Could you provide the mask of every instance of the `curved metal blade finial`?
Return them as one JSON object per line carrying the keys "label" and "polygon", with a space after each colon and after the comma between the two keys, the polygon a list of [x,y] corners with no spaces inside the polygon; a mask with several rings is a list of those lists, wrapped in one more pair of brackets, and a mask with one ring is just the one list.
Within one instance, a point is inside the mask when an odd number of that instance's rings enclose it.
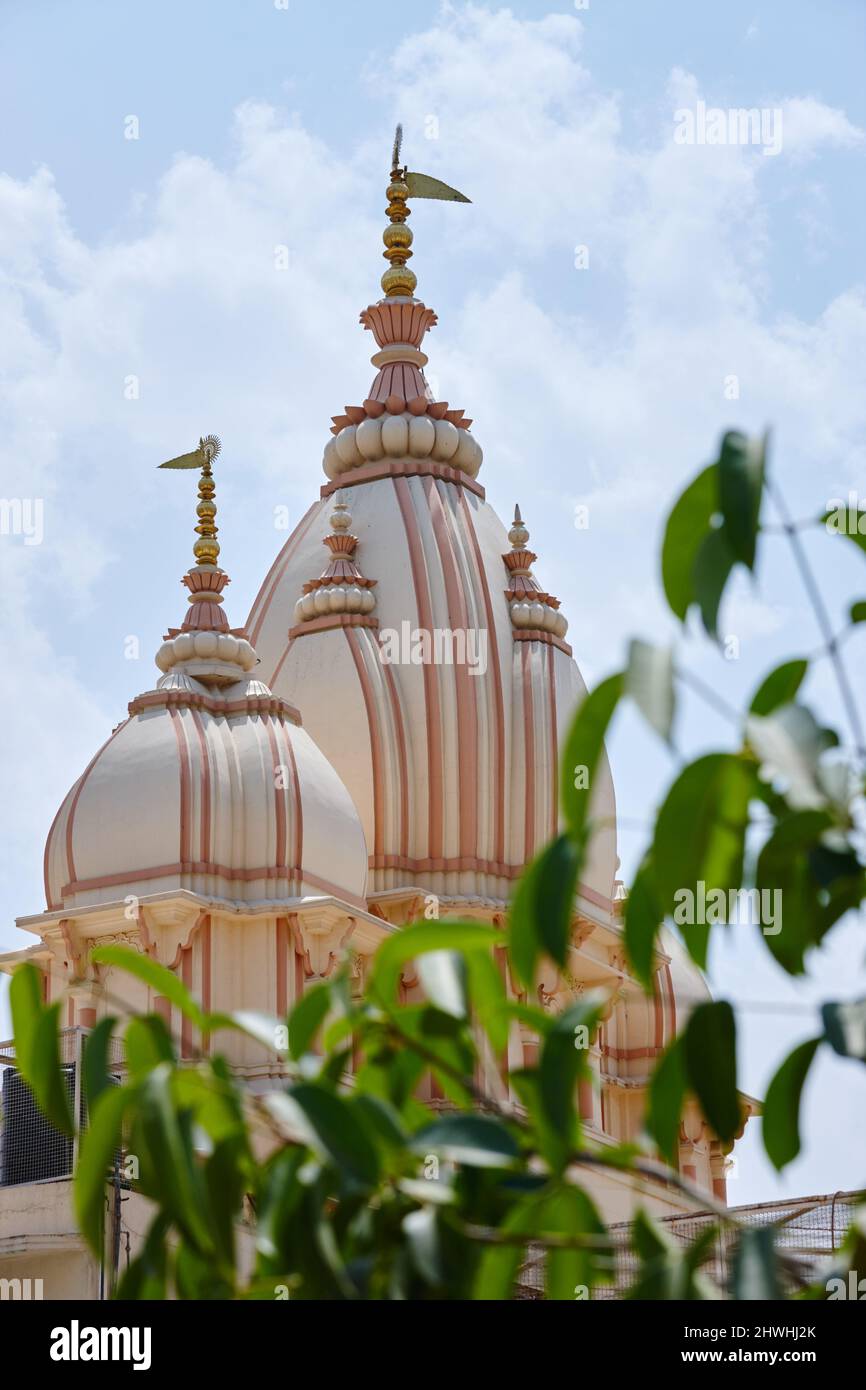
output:
{"label": "curved metal blade finial", "polygon": [[160,464],[159,468],[185,469],[209,467],[221,450],[221,444],[219,438],[213,435],[209,435],[203,438],[200,437],[198,447],[194,451],[177,457]]}
{"label": "curved metal blade finial", "polygon": [[390,224],[382,235],[386,248],[383,255],[389,263],[389,269],[382,275],[381,284],[387,298],[396,297],[413,299],[418,279],[407,264],[412,255],[413,233],[405,224],[412,211],[406,204],[410,198],[428,199],[469,203],[469,199],[457,190],[434,177],[417,172],[411,172],[400,164],[403,134],[402,124],[397,124],[392,153],[391,181],[386,192],[389,201],[386,211]]}

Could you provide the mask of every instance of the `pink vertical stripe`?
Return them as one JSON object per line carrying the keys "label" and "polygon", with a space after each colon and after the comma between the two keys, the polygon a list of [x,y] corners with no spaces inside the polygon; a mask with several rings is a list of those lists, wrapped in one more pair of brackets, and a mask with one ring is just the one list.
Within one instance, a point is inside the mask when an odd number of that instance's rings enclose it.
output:
{"label": "pink vertical stripe", "polygon": [[[442,765],[441,720],[438,685],[435,669],[428,664],[422,667],[425,693],[428,767],[428,855],[435,860],[442,857],[443,848]],[[405,529],[420,626],[432,633],[432,609],[422,546],[408,481],[404,478],[392,478]]]}
{"label": "pink vertical stripe", "polygon": [[354,661],[366,710],[370,740],[373,780],[374,820],[374,839],[373,852],[375,857],[384,856],[384,794],[383,753],[372,684],[361,653],[356,630],[350,626],[343,629]]}
{"label": "pink vertical stripe", "polygon": [[270,716],[264,716],[263,720],[270,748],[272,770],[271,774],[274,791],[275,819],[275,850],[274,865],[281,868],[286,866],[288,854],[287,831],[287,788],[280,785],[283,779],[280,770],[285,764],[278,748],[274,722]]}
{"label": "pink vertical stripe", "polygon": [[201,758],[200,785],[200,859],[205,863],[210,862],[211,784],[209,752],[203,720],[199,711],[192,709],[191,714],[198,738]]}
{"label": "pink vertical stripe", "polygon": [[400,784],[399,854],[405,857],[409,855],[409,819],[410,813],[409,800],[408,761],[403,715],[395,678],[390,663],[383,661],[382,666],[389,695],[396,733]]}
{"label": "pink vertical stripe", "polygon": [[549,702],[550,712],[550,781],[551,801],[549,834],[552,839],[557,835],[559,823],[558,802],[559,751],[557,733],[557,713],[554,647],[547,645]]}
{"label": "pink vertical stripe", "polygon": [[524,789],[524,858],[527,863],[532,857],[535,846],[535,771],[534,714],[530,663],[532,643],[521,643],[524,739],[525,756],[524,761],[525,784]]}
{"label": "pink vertical stripe", "polygon": [[[471,676],[465,663],[453,666],[457,708],[459,815],[459,855],[469,857],[477,856],[479,852],[477,841],[478,761],[478,721],[476,699],[477,679]],[[469,617],[458,569],[458,563],[440,491],[432,479],[425,479],[423,485],[428,501],[444,579],[450,629],[468,633]]]}
{"label": "pink vertical stripe", "polygon": [[494,858],[499,863],[504,862],[505,852],[505,726],[503,690],[494,616],[489,587],[472,515],[464,490],[460,488],[458,492],[465,518],[483,594],[485,607],[494,699],[495,754],[494,845]]}
{"label": "pink vertical stripe", "polygon": [[[190,1019],[183,1014],[181,1024],[181,1056],[186,1059],[192,1056],[192,1025]],[[192,990],[192,946],[181,949],[181,980],[188,990]]]}
{"label": "pink vertical stripe", "polygon": [[191,838],[190,815],[191,789],[189,756],[182,717],[176,708],[168,708],[177,739],[180,770],[180,836],[179,857],[182,865],[187,867],[191,860]]}
{"label": "pink vertical stripe", "polygon": [[277,721],[276,728],[278,743],[284,747],[292,781],[292,794],[291,803],[293,822],[293,860],[290,867],[293,871],[291,877],[300,885],[302,878],[303,852],[303,819],[302,802],[298,770],[290,731],[281,721]]}
{"label": "pink vertical stripe", "polygon": [[284,1018],[288,1011],[288,978],[289,932],[288,921],[284,916],[276,919],[275,927],[276,963],[276,1010],[278,1017]]}

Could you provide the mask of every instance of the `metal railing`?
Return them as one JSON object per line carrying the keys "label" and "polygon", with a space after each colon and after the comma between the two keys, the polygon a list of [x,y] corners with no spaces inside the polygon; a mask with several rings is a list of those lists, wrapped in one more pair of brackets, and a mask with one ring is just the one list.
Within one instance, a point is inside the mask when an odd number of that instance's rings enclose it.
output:
{"label": "metal railing", "polygon": [[[775,1245],[784,1257],[788,1273],[783,1275],[783,1292],[794,1293],[800,1281],[813,1282],[845,1240],[856,1208],[866,1197],[862,1191],[849,1191],[728,1208],[731,1217],[745,1227],[775,1226]],[[611,1284],[597,1286],[592,1292],[593,1300],[622,1300],[637,1281],[640,1263],[630,1248],[631,1222],[614,1223],[609,1229],[613,1249],[614,1267]],[[722,1292],[730,1286],[730,1268],[738,1233],[730,1227],[719,1230],[702,1269]],[[684,1246],[692,1244],[703,1232],[718,1222],[716,1214],[705,1211],[664,1217],[658,1221],[663,1231]],[[518,1296],[530,1299],[544,1297],[544,1251],[532,1247],[519,1275]]]}
{"label": "metal railing", "polygon": [[[77,1141],[59,1132],[44,1117],[17,1068],[14,1041],[0,1043],[0,1188],[68,1179],[74,1170]],[[59,1055],[73,1113],[84,1124],[86,1113],[83,1085],[82,1058],[84,1041],[90,1030],[80,1027],[71,1027],[59,1031]],[[115,1039],[109,1061],[113,1064],[121,1059],[121,1044]]]}

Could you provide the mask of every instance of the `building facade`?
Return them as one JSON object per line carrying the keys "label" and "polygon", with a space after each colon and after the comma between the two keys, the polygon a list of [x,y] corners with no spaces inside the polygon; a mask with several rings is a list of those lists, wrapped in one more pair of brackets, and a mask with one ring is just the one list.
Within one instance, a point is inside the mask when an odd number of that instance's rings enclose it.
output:
{"label": "building facade", "polygon": [[[360,314],[375,343],[373,383],[362,403],[337,410],[324,448],[319,493],[269,569],[244,627],[231,627],[223,599],[228,576],[220,566],[212,467],[217,442],[204,441],[194,564],[184,577],[188,611],[157,652],[153,686],[139,695],[59,806],[45,848],[45,910],[17,921],[32,943],[0,959],[2,970],[32,959],[43,973],[45,999],[62,999],[71,1039],[120,1001],[162,1014],[188,1056],[196,1045],[190,1023],[143,985],[90,959],[94,946],[123,941],[175,971],[208,1010],[253,1009],[284,1016],[311,981],[326,977],[349,952],[358,985],[379,942],[418,916],[461,915],[491,924],[491,943],[511,993],[520,996],[498,938],[516,878],[559,827],[559,747],[585,690],[558,599],[544,589],[519,509],[508,530],[484,498],[482,451],[463,408],[434,399],[425,379],[425,341],[438,319],[415,294],[403,170],[392,170],[383,296]],[[578,1100],[587,1132],[610,1145],[638,1134],[648,1073],[707,986],[674,939],[662,933],[650,997],[632,976],[622,943],[614,787],[606,757],[594,781],[592,815],[598,827],[575,902],[568,968],[539,973],[536,1001],[556,1012],[589,987],[608,991],[609,1008],[591,1053],[592,1084],[582,1084]],[[67,1174],[0,1185],[0,1278],[41,1278],[45,1297],[99,1297],[105,1288],[73,1225]],[[727,1155],[695,1109],[683,1115],[679,1169],[698,1187],[724,1200]],[[281,1065],[252,1040],[233,1033],[219,1044],[251,1087],[266,1088],[279,1081]],[[627,1220],[636,1199],[626,1176],[593,1173],[586,1180],[608,1220]],[[144,1203],[132,1192],[123,1209],[123,1249],[134,1254],[146,1224]],[[513,1070],[533,1061],[538,1040],[515,1026],[507,1058]],[[661,1189],[644,1202],[664,1216],[684,1209],[674,1190]],[[419,991],[410,972],[401,983],[408,1000]]]}

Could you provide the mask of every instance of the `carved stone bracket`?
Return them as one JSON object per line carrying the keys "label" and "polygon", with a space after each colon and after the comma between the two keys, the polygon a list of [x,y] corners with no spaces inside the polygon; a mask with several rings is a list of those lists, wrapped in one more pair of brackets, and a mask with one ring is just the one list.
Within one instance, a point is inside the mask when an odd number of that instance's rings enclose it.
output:
{"label": "carved stone bracket", "polygon": [[351,918],[347,927],[345,914],[332,904],[327,904],[320,907],[307,908],[297,914],[297,920],[293,930],[296,948],[304,956],[307,975],[325,979],[332,973],[342,956],[344,948],[354,929],[354,922]]}

